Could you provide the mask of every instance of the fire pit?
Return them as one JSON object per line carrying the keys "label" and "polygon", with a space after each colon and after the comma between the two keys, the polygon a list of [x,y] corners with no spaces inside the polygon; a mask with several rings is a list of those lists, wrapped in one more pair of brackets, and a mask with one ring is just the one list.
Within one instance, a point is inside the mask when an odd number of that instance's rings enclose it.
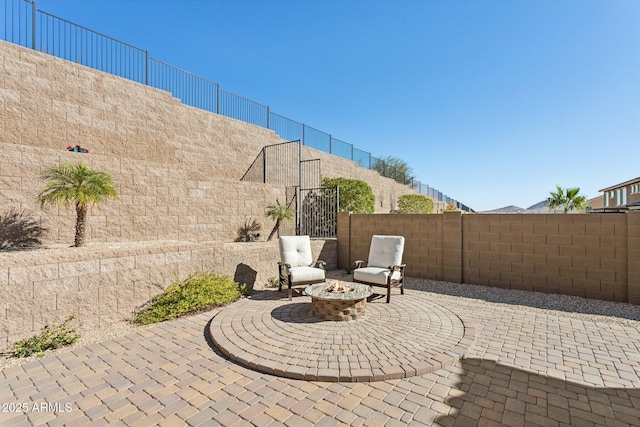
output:
{"label": "fire pit", "polygon": [[346,321],[358,319],[366,313],[366,300],[372,293],[371,287],[364,284],[334,280],[329,281],[308,286],[304,292],[312,298],[312,311],[317,315],[327,320],[336,321]]}

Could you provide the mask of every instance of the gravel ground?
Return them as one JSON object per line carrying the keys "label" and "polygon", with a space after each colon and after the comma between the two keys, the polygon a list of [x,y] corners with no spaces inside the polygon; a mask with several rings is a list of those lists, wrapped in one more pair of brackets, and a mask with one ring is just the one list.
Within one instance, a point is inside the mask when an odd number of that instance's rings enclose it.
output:
{"label": "gravel ground", "polygon": [[[435,297],[442,298],[456,297],[472,299],[479,303],[498,304],[513,308],[517,305],[519,309],[542,312],[553,315],[607,323],[615,323],[640,329],[640,305],[634,305],[626,303],[604,301],[564,295],[504,289],[478,285],[460,284],[424,279],[405,278],[405,285],[406,289],[413,289],[433,293]],[[346,274],[342,271],[328,272],[327,276],[347,280]]]}
{"label": "gravel ground", "polygon": [[[406,288],[433,293],[435,298],[446,300],[450,298],[466,298],[472,300],[477,304],[495,304],[504,306],[511,309],[515,308],[532,311],[536,311],[558,316],[605,323],[613,323],[635,328],[640,328],[640,306],[623,303],[594,300],[571,296],[511,290],[474,285],[452,283],[422,279],[406,278]],[[0,370],[19,365],[56,353],[70,351],[78,347],[94,344],[128,334],[134,328],[140,328],[127,321],[123,321],[103,327],[91,329],[77,329],[81,336],[74,345],[53,351],[46,351],[44,355],[18,359],[10,357],[6,354],[0,355]],[[329,271],[327,277],[348,280],[349,276],[342,271]]]}

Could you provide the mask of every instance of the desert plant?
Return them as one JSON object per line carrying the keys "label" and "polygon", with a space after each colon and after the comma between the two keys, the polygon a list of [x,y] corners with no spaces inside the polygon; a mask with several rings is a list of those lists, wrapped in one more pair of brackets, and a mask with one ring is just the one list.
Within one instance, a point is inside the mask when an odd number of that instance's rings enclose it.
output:
{"label": "desert plant", "polygon": [[370,186],[366,182],[355,179],[349,179],[340,177],[336,178],[325,178],[321,179],[323,187],[328,188],[334,188],[339,187],[339,211],[344,212],[362,213],[369,214],[374,212],[375,206],[375,197]]}
{"label": "desert plant", "polygon": [[548,207],[553,210],[561,209],[565,214],[571,211],[580,211],[584,210],[587,204],[587,198],[579,194],[580,190],[580,187],[562,189],[559,185],[556,185],[556,192],[550,192],[550,197],[548,199]]}
{"label": "desert plant", "polygon": [[387,156],[387,157],[376,159],[373,164],[373,169],[377,171],[382,176],[391,178],[401,184],[410,184],[413,178],[411,177],[412,170],[405,161],[393,156]]}
{"label": "desert plant", "polygon": [[260,236],[261,224],[259,224],[255,218],[251,223],[251,217],[245,222],[244,226],[239,228],[237,232],[237,236],[234,242],[253,242],[257,240]]}
{"label": "desert plant", "polygon": [[424,195],[416,194],[411,194],[407,195],[402,195],[398,200],[398,207],[397,212],[401,214],[431,214],[434,208],[434,204],[432,200]]}
{"label": "desert plant", "polygon": [[41,333],[30,338],[18,341],[12,345],[12,351],[11,355],[14,357],[27,357],[37,353],[41,353],[50,349],[56,349],[66,345],[72,344],[81,336],[76,333],[75,328],[67,326],[75,317],[75,313],[66,319],[61,325],[47,326],[41,329]]}
{"label": "desert plant", "polygon": [[107,197],[117,197],[112,177],[108,173],[89,169],[86,165],[80,163],[75,165],[64,164],[45,170],[40,177],[48,182],[38,196],[41,206],[49,204],[67,206],[72,203],[75,205],[76,215],[75,235],[74,246],[79,247],[84,245],[86,217],[89,204],[98,205]]}
{"label": "desert plant", "polygon": [[16,250],[27,249],[41,246],[41,239],[46,231],[37,219],[32,216],[28,215],[23,211],[19,211],[12,208],[5,214],[0,217],[0,251]]}
{"label": "desert plant", "polygon": [[272,276],[267,279],[267,287],[275,287],[279,286],[279,278],[275,277],[276,276]]}
{"label": "desert plant", "polygon": [[161,294],[153,298],[135,314],[134,322],[143,325],[159,322],[176,318],[185,315],[205,311],[212,308],[228,304],[240,298],[241,294],[241,286],[228,276],[219,275],[209,271],[192,273],[184,280],[173,283]]}
{"label": "desert plant", "polygon": [[446,206],[445,211],[449,212],[450,211],[459,211],[459,208],[453,204],[451,203],[450,203]]}
{"label": "desert plant", "polygon": [[290,205],[284,205],[280,204],[279,200],[276,200],[276,204],[267,207],[267,215],[270,219],[275,221],[274,227],[266,240],[269,241],[272,239],[273,235],[277,233],[277,237],[280,238],[280,226],[282,221],[289,221],[293,220],[295,212],[293,208],[290,207]]}
{"label": "desert plant", "polygon": [[238,290],[242,296],[246,296],[244,297],[251,295],[251,288],[245,283],[241,283],[239,284],[238,285]]}

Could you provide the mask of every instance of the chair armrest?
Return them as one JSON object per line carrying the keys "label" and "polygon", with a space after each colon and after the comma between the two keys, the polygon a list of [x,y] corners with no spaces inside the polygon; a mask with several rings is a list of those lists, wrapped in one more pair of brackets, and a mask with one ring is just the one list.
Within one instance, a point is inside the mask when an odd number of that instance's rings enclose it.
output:
{"label": "chair armrest", "polygon": [[366,261],[361,260],[358,260],[354,261],[355,268],[357,269],[362,267],[365,262]]}
{"label": "chair armrest", "polygon": [[326,263],[326,262],[322,260],[317,260],[314,266],[317,268],[323,269],[324,271]]}
{"label": "chair armrest", "polygon": [[399,265],[393,265],[388,267],[389,270],[394,271],[400,271],[402,274],[406,266],[406,264],[401,264]]}

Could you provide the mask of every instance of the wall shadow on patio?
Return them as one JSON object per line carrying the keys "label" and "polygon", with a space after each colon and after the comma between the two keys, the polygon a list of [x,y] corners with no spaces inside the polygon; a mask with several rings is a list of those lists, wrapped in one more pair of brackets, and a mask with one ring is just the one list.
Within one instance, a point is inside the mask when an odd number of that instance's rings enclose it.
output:
{"label": "wall shadow on patio", "polygon": [[640,389],[597,388],[540,375],[490,361],[470,358],[460,360],[456,366],[461,367],[463,373],[459,381],[443,402],[451,407],[450,414],[437,416],[434,421],[436,425],[456,426],[461,425],[489,425],[493,424],[516,425],[640,425]]}

